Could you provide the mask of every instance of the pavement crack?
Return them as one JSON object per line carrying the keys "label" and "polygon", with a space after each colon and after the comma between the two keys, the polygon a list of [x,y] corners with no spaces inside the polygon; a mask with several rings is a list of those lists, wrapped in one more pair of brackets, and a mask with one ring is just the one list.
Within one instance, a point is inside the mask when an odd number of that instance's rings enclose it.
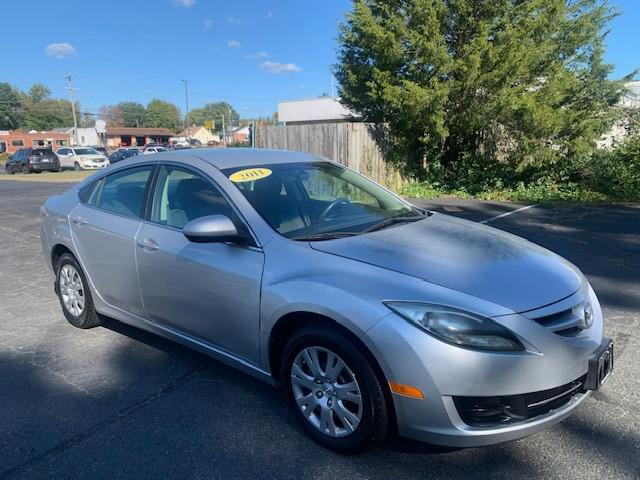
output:
{"label": "pavement crack", "polygon": [[171,393],[202,371],[209,365],[209,362],[204,361],[196,367],[158,390],[152,394],[129,406],[117,412],[113,415],[107,418],[61,442],[47,450],[29,459],[25,462],[0,473],[0,480],[5,480],[23,472],[28,469],[49,459],[52,459],[89,438],[99,433],[111,425],[129,416],[134,413]]}

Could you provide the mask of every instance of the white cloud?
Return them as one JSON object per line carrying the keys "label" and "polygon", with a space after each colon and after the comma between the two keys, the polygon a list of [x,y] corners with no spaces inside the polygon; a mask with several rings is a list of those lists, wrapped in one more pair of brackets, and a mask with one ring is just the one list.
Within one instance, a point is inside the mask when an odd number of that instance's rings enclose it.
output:
{"label": "white cloud", "polygon": [[205,28],[210,28],[214,25],[214,21],[211,19],[205,19],[204,24]]}
{"label": "white cloud", "polygon": [[45,50],[45,54],[54,58],[63,59],[67,58],[76,54],[76,49],[72,44],[68,43],[53,43],[46,46]]}
{"label": "white cloud", "polygon": [[269,53],[265,51],[259,51],[254,53],[253,53],[246,56],[246,58],[251,60],[254,59],[262,59],[267,58],[269,57]]}
{"label": "white cloud", "polygon": [[173,2],[174,6],[178,6],[188,8],[192,7],[197,2],[194,0],[173,0]]}
{"label": "white cloud", "polygon": [[271,11],[270,11],[268,12],[267,13],[267,18],[272,19],[273,17],[273,15]]}
{"label": "white cloud", "polygon": [[227,23],[235,25],[242,25],[246,24],[246,21],[244,19],[236,17],[227,17],[226,19]]}
{"label": "white cloud", "polygon": [[276,62],[266,61],[260,64],[260,68],[271,74],[281,74],[294,73],[302,71],[302,68],[292,63],[284,63]]}
{"label": "white cloud", "polygon": [[241,47],[241,43],[239,41],[235,40],[228,40],[227,42],[227,46],[230,48],[239,48]]}

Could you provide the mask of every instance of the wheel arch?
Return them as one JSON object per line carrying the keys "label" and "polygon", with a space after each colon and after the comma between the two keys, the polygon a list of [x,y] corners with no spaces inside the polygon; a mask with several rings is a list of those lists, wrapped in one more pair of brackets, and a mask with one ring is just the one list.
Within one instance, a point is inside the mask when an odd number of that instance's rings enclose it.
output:
{"label": "wheel arch", "polygon": [[356,334],[340,323],[329,316],[309,311],[294,311],[286,314],[278,319],[271,330],[268,342],[268,357],[270,370],[273,378],[279,384],[283,378],[280,369],[281,359],[287,339],[300,329],[309,326],[315,326],[328,327],[339,331],[355,344],[370,363],[383,389],[391,426],[397,430],[397,423],[394,402],[386,376],[380,364],[368,346]]}
{"label": "wheel arch", "polygon": [[54,273],[56,272],[58,263],[61,257],[66,253],[70,254],[77,260],[76,256],[70,248],[65,245],[61,243],[56,243],[52,248],[50,257],[51,263]]}

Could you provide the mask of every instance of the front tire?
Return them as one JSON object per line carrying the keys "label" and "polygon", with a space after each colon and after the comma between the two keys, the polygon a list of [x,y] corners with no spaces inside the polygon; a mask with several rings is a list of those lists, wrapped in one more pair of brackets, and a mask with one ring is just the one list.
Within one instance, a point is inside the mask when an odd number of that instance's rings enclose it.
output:
{"label": "front tire", "polygon": [[82,168],[78,162],[75,162],[74,165],[74,170],[77,171],[81,171],[82,169]]}
{"label": "front tire", "polygon": [[28,174],[30,173],[30,169],[29,169],[28,165],[24,164],[26,165],[23,165],[22,169],[22,173],[24,174]]}
{"label": "front tire", "polygon": [[92,328],[100,325],[100,320],[94,306],[86,278],[80,266],[75,258],[71,254],[67,253],[62,255],[58,263],[56,273],[56,292],[60,301],[63,312],[69,323],[78,328],[85,329]]}
{"label": "front tire", "polygon": [[358,345],[338,330],[320,326],[302,328],[290,338],[284,348],[281,369],[284,389],[292,410],[309,436],[325,447],[338,452],[350,454],[362,451],[378,444],[385,438],[389,427],[389,417],[383,388],[371,364]]}

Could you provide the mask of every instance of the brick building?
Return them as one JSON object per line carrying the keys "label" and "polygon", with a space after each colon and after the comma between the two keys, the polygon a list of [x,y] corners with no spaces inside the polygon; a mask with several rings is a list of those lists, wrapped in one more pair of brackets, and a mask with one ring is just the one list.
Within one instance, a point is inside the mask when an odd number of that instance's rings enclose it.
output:
{"label": "brick building", "polygon": [[12,154],[21,148],[31,147],[32,148],[39,148],[47,147],[56,150],[62,147],[70,145],[70,138],[69,134],[52,131],[36,131],[34,130],[27,132],[20,130],[0,131],[0,151],[4,149],[8,153]]}
{"label": "brick building", "polygon": [[173,134],[171,130],[164,128],[146,128],[124,127],[112,127],[106,126],[106,146],[109,148],[114,148],[132,146],[143,146],[149,143],[166,143]]}

